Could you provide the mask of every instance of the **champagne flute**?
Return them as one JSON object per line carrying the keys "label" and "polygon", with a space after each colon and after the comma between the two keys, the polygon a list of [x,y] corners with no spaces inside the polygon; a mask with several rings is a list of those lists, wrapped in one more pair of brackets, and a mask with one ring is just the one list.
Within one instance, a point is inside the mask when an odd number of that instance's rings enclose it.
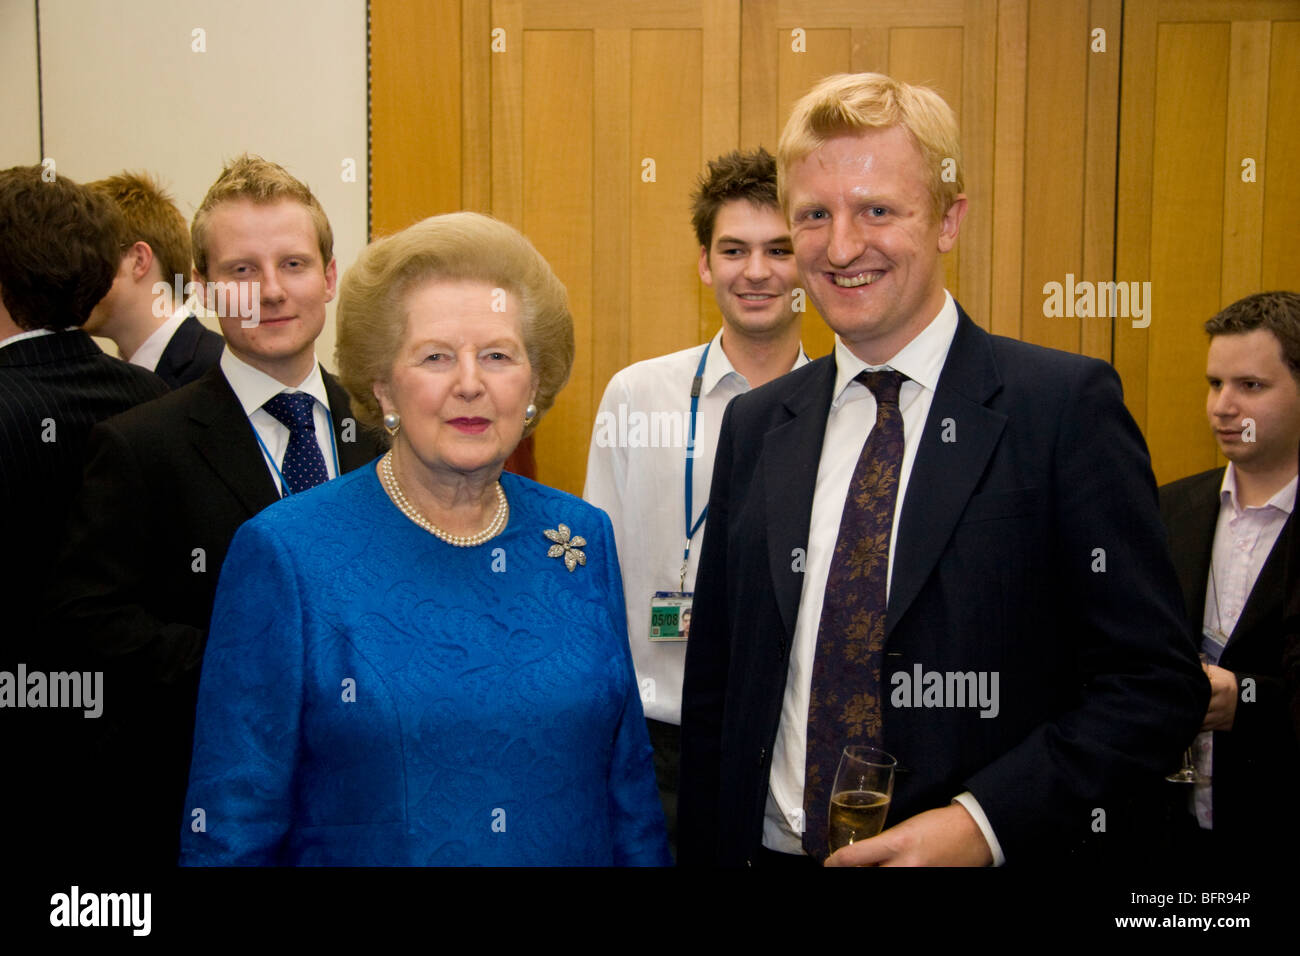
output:
{"label": "champagne flute", "polygon": [[828,819],[828,846],[832,853],[844,846],[875,836],[883,827],[892,794],[896,759],[884,751],[868,746],[851,745],[845,747],[833,782]]}
{"label": "champagne flute", "polygon": [[1166,775],[1164,780],[1175,783],[1195,783],[1198,779],[1193,760],[1193,745],[1189,745],[1183,753],[1181,766],[1178,770]]}

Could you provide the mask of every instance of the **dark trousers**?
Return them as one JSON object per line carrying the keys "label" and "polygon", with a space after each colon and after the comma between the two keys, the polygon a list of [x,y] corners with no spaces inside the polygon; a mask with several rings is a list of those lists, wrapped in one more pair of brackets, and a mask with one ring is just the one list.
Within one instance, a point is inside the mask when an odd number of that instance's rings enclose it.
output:
{"label": "dark trousers", "polygon": [[646,719],[649,735],[654,752],[654,766],[666,823],[670,849],[675,862],[677,854],[677,803],[678,799],[681,734],[680,726],[651,719]]}

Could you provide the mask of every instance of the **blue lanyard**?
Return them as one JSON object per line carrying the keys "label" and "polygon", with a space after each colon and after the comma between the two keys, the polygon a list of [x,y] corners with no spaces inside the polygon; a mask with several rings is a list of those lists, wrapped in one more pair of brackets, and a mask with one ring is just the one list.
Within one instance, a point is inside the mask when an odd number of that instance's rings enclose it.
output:
{"label": "blue lanyard", "polygon": [[702,355],[694,377],[691,389],[691,406],[688,442],[686,452],[685,483],[685,543],[679,589],[683,591],[692,538],[706,519],[708,508],[707,502],[693,525],[691,519],[693,508],[693,470],[695,438],[699,399],[702,388],[702,379],[711,345],[711,341],[706,347]]}
{"label": "blue lanyard", "polygon": [[[279,482],[281,499],[292,493],[281,471],[257,429],[250,420],[250,427],[253,427],[254,435],[266,458]],[[335,478],[341,474],[341,470],[331,412],[329,408],[325,406],[331,442],[331,450],[335,468],[334,472]]]}

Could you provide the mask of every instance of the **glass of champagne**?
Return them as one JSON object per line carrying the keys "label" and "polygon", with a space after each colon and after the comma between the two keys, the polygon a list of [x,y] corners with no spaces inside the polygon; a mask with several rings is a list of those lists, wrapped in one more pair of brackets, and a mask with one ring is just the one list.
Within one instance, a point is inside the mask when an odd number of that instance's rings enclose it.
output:
{"label": "glass of champagne", "polygon": [[828,845],[832,853],[844,846],[875,836],[882,830],[892,795],[896,758],[881,750],[867,746],[852,745],[844,748],[832,787],[828,821]]}
{"label": "glass of champagne", "polygon": [[[1197,741],[1194,736],[1192,743],[1184,750],[1181,768],[1165,776],[1165,781],[1177,783],[1196,783],[1201,782],[1200,777],[1195,767],[1194,753]],[[1210,659],[1203,651],[1198,656],[1203,669]]]}

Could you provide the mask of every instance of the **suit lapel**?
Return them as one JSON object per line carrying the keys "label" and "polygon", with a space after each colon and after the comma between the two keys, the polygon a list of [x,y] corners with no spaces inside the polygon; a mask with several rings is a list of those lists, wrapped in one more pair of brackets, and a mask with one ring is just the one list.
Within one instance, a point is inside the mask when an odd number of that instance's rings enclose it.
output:
{"label": "suit lapel", "polygon": [[784,406],[788,419],[765,433],[761,462],[764,478],[770,573],[789,647],[793,637],[804,576],[792,572],[793,548],[807,549],[809,526],[823,439],[836,377],[836,366],[833,354],[816,360],[821,366],[805,385],[787,399]]}
{"label": "suit lapel", "polygon": [[[887,636],[906,612],[939,559],[1004,430],[1008,416],[984,406],[1002,388],[988,334],[979,329],[958,306],[959,324],[939,379],[909,479],[896,542],[886,626]],[[957,441],[942,441],[945,420],[951,418]]]}
{"label": "suit lapel", "polygon": [[1168,522],[1169,548],[1182,595],[1190,632],[1199,648],[1202,630],[1207,585],[1220,506],[1219,491],[1225,470],[1221,468],[1204,476],[1181,502],[1172,502]]}
{"label": "suit lapel", "polygon": [[189,423],[193,445],[215,473],[248,511],[251,517],[280,498],[251,425],[239,401],[217,365],[193,384],[195,400],[190,408]]}
{"label": "suit lapel", "polygon": [[157,370],[159,374],[169,374],[174,377],[178,376],[193,359],[201,336],[201,325],[194,316],[190,314],[178,327],[160,356]]}
{"label": "suit lapel", "polygon": [[1253,586],[1246,603],[1228,642],[1229,647],[1261,625],[1271,614],[1276,615],[1281,607],[1284,584],[1283,566],[1285,562],[1284,552],[1290,523],[1295,520],[1294,513],[1281,530]]}

